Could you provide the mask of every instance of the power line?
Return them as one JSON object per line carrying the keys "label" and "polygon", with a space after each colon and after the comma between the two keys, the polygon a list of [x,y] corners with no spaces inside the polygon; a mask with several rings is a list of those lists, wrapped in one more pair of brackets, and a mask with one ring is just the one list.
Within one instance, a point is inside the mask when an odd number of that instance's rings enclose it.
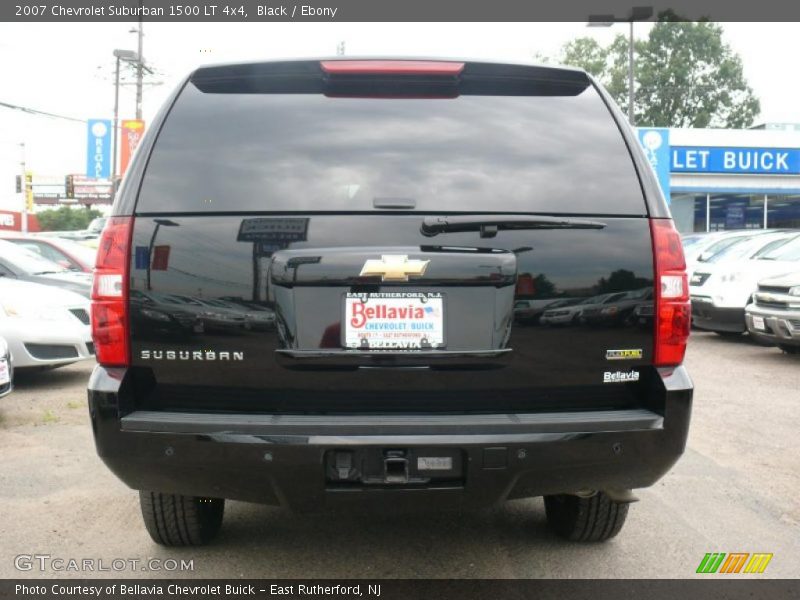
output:
{"label": "power line", "polygon": [[16,110],[38,116],[44,116],[52,118],[57,118],[77,122],[84,123],[88,122],[86,120],[57,114],[21,106],[0,101],[0,107]]}

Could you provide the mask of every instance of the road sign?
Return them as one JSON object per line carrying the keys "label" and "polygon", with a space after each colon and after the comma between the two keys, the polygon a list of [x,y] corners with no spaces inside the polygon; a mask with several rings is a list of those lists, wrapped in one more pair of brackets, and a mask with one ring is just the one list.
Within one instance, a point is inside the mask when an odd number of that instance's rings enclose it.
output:
{"label": "road sign", "polygon": [[94,200],[100,202],[110,202],[112,198],[112,184],[110,180],[98,180],[81,175],[72,175],[72,197],[79,200]]}
{"label": "road sign", "polygon": [[670,204],[670,141],[668,128],[638,128],[638,134],[639,140],[644,150],[646,157],[652,168],[657,178],[667,204]]}
{"label": "road sign", "polygon": [[102,119],[89,119],[88,124],[87,155],[87,164],[86,175],[91,178],[98,179],[108,179],[111,174],[111,140],[112,126],[110,120]]}
{"label": "road sign", "polygon": [[269,217],[267,218],[250,218],[242,220],[237,237],[237,241],[244,242],[261,242],[271,244],[283,244],[284,249],[291,242],[307,240],[309,218]]}

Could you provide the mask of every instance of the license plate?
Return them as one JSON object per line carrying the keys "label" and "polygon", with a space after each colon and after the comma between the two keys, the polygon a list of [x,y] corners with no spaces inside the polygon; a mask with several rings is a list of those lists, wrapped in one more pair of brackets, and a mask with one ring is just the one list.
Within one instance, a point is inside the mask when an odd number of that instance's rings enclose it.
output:
{"label": "license plate", "polygon": [[10,374],[8,365],[6,359],[0,359],[0,385],[4,385],[10,382]]}
{"label": "license plate", "polygon": [[761,330],[763,331],[766,330],[764,319],[763,317],[755,316],[752,317],[753,325],[754,329]]}
{"label": "license plate", "polygon": [[345,295],[344,303],[343,332],[343,344],[345,348],[374,349],[408,349],[441,348],[445,346],[444,317],[444,296],[440,293],[404,292],[387,292],[385,293],[349,293]]}

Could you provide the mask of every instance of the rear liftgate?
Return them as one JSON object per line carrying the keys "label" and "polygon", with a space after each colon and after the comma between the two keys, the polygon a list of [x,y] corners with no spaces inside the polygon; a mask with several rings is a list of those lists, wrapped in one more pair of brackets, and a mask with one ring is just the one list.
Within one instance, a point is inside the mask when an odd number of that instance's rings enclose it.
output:
{"label": "rear liftgate", "polygon": [[[390,248],[341,248],[315,249],[313,256],[302,250],[278,252],[272,259],[271,281],[278,306],[303,317],[289,323],[276,356],[285,368],[301,370],[417,369],[489,369],[501,367],[512,349],[506,347],[513,318],[514,284],[516,280],[516,258],[512,252],[501,250],[455,249],[422,246]],[[361,447],[326,451],[324,460],[326,484],[331,489],[351,489],[358,486],[459,487],[464,483],[464,453],[461,449],[406,447]],[[318,334],[320,320],[331,323],[321,345]]]}

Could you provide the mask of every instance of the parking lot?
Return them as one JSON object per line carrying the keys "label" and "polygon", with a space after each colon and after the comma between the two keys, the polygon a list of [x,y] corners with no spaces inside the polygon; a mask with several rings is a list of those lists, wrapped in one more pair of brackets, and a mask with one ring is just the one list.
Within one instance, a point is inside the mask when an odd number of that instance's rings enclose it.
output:
{"label": "parking lot", "polygon": [[390,506],[376,514],[327,513],[300,517],[282,509],[229,502],[222,534],[214,545],[199,549],[164,549],[152,543],[141,524],[137,495],[118,481],[96,457],[86,408],[85,385],[93,364],[85,363],[47,372],[19,375],[14,393],[0,402],[0,494],[3,510],[0,526],[0,577],[81,576],[52,570],[19,572],[15,567],[15,556],[36,554],[67,559],[146,560],[151,557],[193,560],[193,572],[131,571],[96,573],[84,576],[305,577],[483,577],[487,578],[576,577],[690,577],[706,552],[774,552],[765,577],[800,577],[800,412],[800,359],[747,341],[694,332],[685,361],[696,385],[693,420],[687,451],[674,470],[653,488],[641,491],[619,538],[602,545],[576,545],[559,540],[547,530],[542,500],[515,501],[490,511],[463,513],[394,513]]}

